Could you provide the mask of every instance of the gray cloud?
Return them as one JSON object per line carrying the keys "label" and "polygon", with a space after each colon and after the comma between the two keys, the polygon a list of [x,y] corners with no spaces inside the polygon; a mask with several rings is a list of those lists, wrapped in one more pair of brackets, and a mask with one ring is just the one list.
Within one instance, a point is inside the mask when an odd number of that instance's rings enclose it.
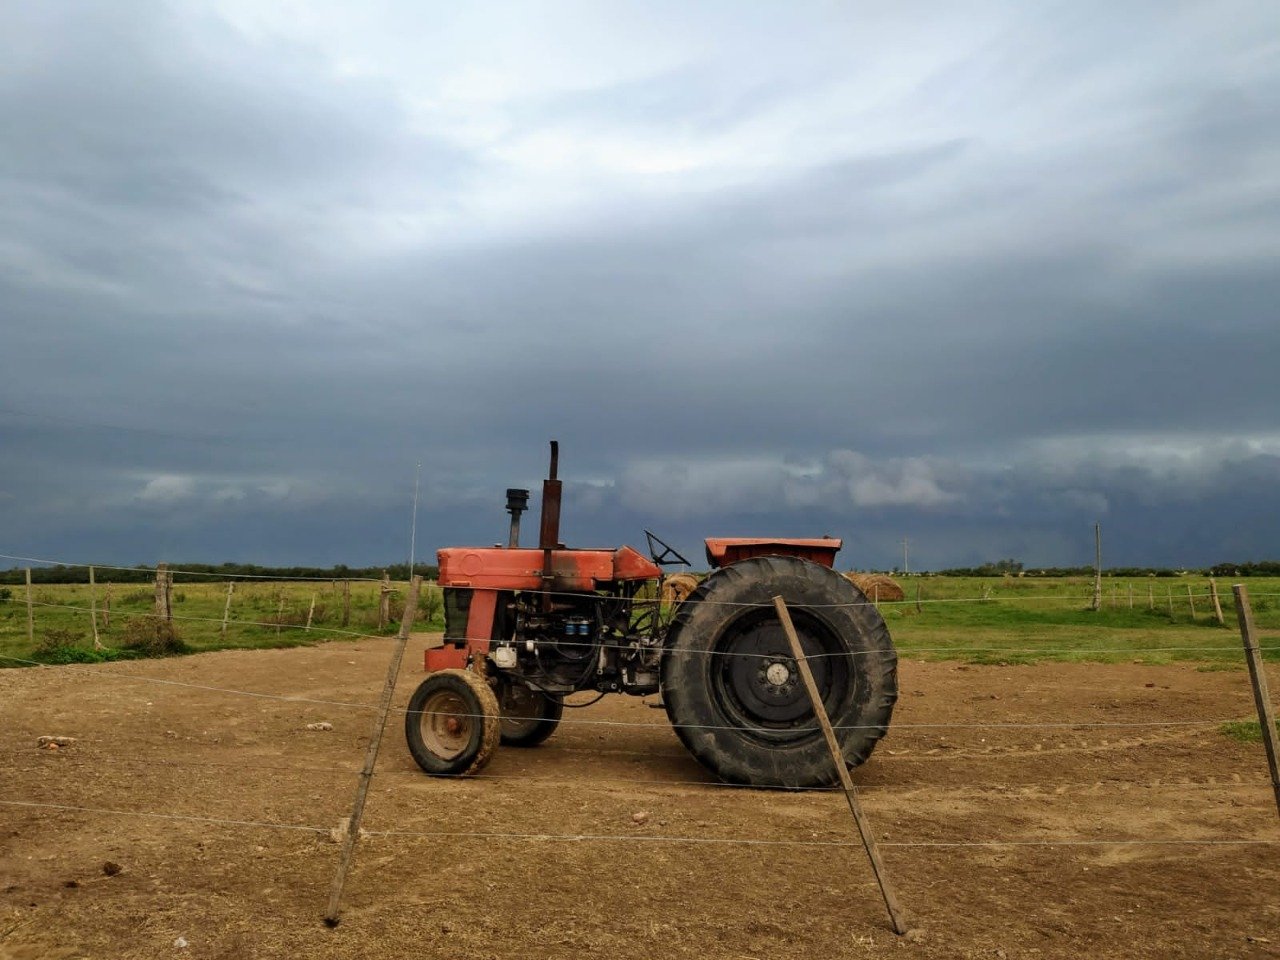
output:
{"label": "gray cloud", "polygon": [[1154,4],[1015,13],[980,4],[923,18],[804,7],[678,11],[679,32],[645,7],[615,13],[625,30],[510,6],[506,20],[388,7],[383,21],[343,5],[313,5],[292,20],[232,0],[199,9],[166,5],[33,5],[5,13],[0,81],[0,364],[1,497],[0,550],[88,559],[220,558],[376,562],[403,549],[414,463],[423,460],[425,544],[501,538],[500,493],[507,484],[537,485],[545,437],[559,436],[577,496],[566,518],[581,541],[635,540],[642,526],[665,524],[688,551],[703,533],[851,531],[863,563],[890,563],[901,535],[933,545],[933,566],[1013,555],[1044,564],[1086,560],[1088,524],[1102,516],[1141,563],[1201,563],[1274,551],[1280,290],[1280,70],[1265,46],[1276,16],[1268,4],[1237,3],[1229,15]]}

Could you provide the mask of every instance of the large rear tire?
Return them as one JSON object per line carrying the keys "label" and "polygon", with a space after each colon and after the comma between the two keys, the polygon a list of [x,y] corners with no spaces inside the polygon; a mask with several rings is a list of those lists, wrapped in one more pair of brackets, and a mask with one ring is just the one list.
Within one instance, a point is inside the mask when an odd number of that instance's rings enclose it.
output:
{"label": "large rear tire", "polygon": [[487,764],[498,746],[500,735],[500,713],[496,697],[484,679],[469,671],[456,668],[431,673],[412,695],[405,716],[406,739],[412,756],[424,771],[434,776],[463,776],[476,773]]}
{"label": "large rear tire", "polygon": [[834,784],[838,776],[772,602],[774,595],[784,597],[848,766],[864,763],[888,727],[897,695],[896,654],[884,622],[874,605],[843,576],[824,566],[792,556],[753,557],[715,572],[681,605],[670,630],[662,667],[662,699],[678,736],[698,761],[727,782],[756,786],[796,788]]}

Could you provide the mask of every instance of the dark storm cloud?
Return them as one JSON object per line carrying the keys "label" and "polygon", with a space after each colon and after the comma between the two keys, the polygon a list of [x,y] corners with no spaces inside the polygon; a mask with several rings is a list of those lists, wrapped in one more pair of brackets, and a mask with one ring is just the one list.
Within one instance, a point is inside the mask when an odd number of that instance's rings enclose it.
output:
{"label": "dark storm cloud", "polygon": [[[580,541],[635,540],[644,525],[662,528],[689,553],[704,533],[837,533],[851,538],[852,563],[889,564],[907,534],[929,567],[1015,555],[1039,564],[1087,561],[1092,520],[1103,519],[1129,562],[1188,563],[1275,553],[1280,341],[1280,68],[1262,44],[1270,8],[1241,4],[1231,25],[1161,8],[1047,14],[1042,22],[983,9],[932,30],[889,19],[856,24],[853,58],[835,40],[847,26],[808,10],[745,20],[713,55],[652,49],[667,65],[567,84],[531,72],[504,83],[468,63],[445,69],[455,17],[431,22],[421,59],[394,61],[392,35],[300,21],[285,28],[246,26],[240,12],[161,5],[35,5],[8,12],[0,44],[0,298],[4,375],[0,385],[0,551],[84,560],[221,559],[356,562],[396,559],[405,547],[414,462],[424,460],[420,545],[501,539],[501,489],[538,483],[548,435],[562,439],[571,491],[565,536]],[[914,51],[902,64],[878,56],[878,32]],[[776,40],[778,17],[810,40],[793,49]],[[360,43],[387,44],[382,66]]]}

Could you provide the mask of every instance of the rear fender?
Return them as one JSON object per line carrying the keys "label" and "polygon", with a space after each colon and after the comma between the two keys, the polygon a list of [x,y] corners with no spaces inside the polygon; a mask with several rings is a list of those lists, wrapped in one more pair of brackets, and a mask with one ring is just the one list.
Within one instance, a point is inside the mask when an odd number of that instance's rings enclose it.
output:
{"label": "rear fender", "polygon": [[762,556],[792,556],[811,561],[830,568],[834,566],[835,555],[842,548],[842,542],[839,538],[824,537],[815,539],[783,538],[709,538],[705,539],[707,560],[713,568],[724,567],[750,558]]}

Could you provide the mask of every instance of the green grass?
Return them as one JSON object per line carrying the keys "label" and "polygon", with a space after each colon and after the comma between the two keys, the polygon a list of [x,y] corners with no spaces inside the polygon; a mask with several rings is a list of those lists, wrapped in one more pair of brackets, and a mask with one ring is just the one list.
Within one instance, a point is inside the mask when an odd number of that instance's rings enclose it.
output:
{"label": "green grass", "polygon": [[[378,623],[379,584],[352,581],[349,624],[341,626],[343,602],[340,582],[237,581],[233,592],[230,620],[224,637],[221,623],[227,596],[227,581],[200,583],[175,582],[172,592],[173,624],[186,653],[225,648],[269,648],[295,646],[333,639],[355,639],[360,635],[394,634],[398,626],[406,591],[405,584],[393,584],[392,620],[380,629]],[[52,663],[96,662],[134,658],[142,654],[130,647],[130,622],[134,623],[134,641],[138,622],[154,613],[154,588],[143,584],[112,584],[104,580],[96,587],[100,649],[94,649],[88,585],[38,585],[33,588],[34,642],[29,641],[25,586],[9,587],[9,598],[0,598],[0,655]],[[439,588],[424,586],[414,630],[441,629]],[[311,630],[304,629],[313,598],[315,603]],[[104,614],[108,587],[111,595],[109,624]],[[0,660],[0,667],[18,664]]]}
{"label": "green grass", "polygon": [[[1214,623],[1206,577],[1104,579],[1102,610],[1087,610],[1092,593],[1091,578],[978,578],[921,576],[901,578],[907,600],[879,605],[900,653],[907,658],[959,660],[979,664],[1022,664],[1048,660],[1065,661],[1166,663],[1191,660],[1201,669],[1235,669],[1244,662],[1229,582],[1218,582],[1225,626]],[[220,627],[227,590],[226,581],[174,584],[173,610],[180,639],[193,652],[227,647],[264,648],[294,646],[356,634],[395,633],[399,614],[379,632],[377,625],[378,583],[351,582],[351,622],[343,629],[340,582],[236,581],[230,623],[224,639]],[[106,652],[92,649],[88,585],[39,585],[34,588],[35,644],[28,643],[24,586],[8,587],[10,598],[0,600],[0,654],[31,659],[35,647],[60,638],[50,656],[60,662],[85,662],[138,655],[125,647],[124,622],[152,613],[154,592],[150,585],[113,584],[110,627],[101,625],[107,583],[98,583],[100,636]],[[1280,578],[1247,579],[1261,646],[1280,648]],[[415,630],[442,629],[438,588],[427,586]],[[317,603],[311,631],[302,630],[313,595]],[[1187,600],[1188,584],[1195,597],[1194,619]],[[1280,649],[1264,653],[1269,660],[1280,660]],[[399,583],[396,596],[402,600],[405,587]]]}
{"label": "green grass", "polygon": [[[982,664],[1022,664],[1047,660],[1068,661],[1166,663],[1176,661],[1194,661],[1226,670],[1244,662],[1230,584],[1218,582],[1225,625],[1216,625],[1206,577],[1104,579],[1102,610],[1091,611],[1092,578],[950,578],[922,576],[901,578],[906,600],[879,605],[902,656],[959,660]],[[1262,646],[1280,647],[1280,578],[1250,578],[1247,582]],[[1195,603],[1194,618],[1186,594],[1190,585]],[[1267,659],[1280,660],[1278,649],[1265,652]]]}
{"label": "green grass", "polygon": [[[1260,743],[1262,739],[1262,727],[1259,721],[1233,721],[1224,723],[1219,728],[1220,732],[1230,738],[1243,743]],[[1277,733],[1280,733],[1280,721],[1276,721]]]}

